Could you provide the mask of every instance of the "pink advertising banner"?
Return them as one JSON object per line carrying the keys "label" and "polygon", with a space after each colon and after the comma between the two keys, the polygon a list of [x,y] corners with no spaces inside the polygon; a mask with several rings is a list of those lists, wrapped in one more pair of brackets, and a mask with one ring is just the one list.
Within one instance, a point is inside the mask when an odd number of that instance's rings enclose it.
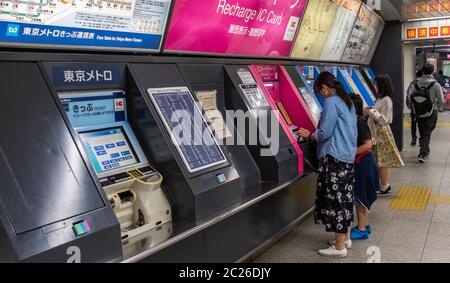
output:
{"label": "pink advertising banner", "polygon": [[260,57],[288,57],[307,2],[307,0],[176,0],[167,36],[164,50],[171,52],[207,53],[214,54],[241,55]]}

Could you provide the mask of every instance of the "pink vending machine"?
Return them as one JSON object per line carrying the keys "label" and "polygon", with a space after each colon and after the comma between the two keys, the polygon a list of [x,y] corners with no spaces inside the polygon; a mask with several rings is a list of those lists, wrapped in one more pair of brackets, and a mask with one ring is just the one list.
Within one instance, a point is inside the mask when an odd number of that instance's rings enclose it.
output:
{"label": "pink vending machine", "polygon": [[277,65],[251,65],[250,70],[256,81],[265,94],[267,100],[271,107],[277,114],[280,124],[296,150],[299,158],[299,174],[302,175],[304,167],[303,160],[304,154],[300,145],[302,142],[297,133],[298,128],[305,128],[314,132],[317,128],[317,123],[308,110],[308,108],[301,95],[299,90],[290,77],[285,67]]}

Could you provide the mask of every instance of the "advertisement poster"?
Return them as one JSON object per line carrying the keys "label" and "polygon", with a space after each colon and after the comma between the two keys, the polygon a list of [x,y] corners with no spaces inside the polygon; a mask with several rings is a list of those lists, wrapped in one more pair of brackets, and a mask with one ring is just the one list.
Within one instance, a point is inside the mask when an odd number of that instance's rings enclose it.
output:
{"label": "advertisement poster", "polygon": [[164,50],[170,52],[220,54],[266,57],[288,57],[306,4],[307,0],[176,0],[165,44]]}
{"label": "advertisement poster", "polygon": [[315,0],[309,2],[301,23],[299,32],[290,57],[302,59],[320,60],[323,50],[328,38],[328,36],[333,26],[339,5],[329,0]]}
{"label": "advertisement poster", "polygon": [[332,28],[329,34],[328,38],[321,55],[320,59],[328,61],[340,61],[345,50],[346,45],[351,34],[360,8],[362,3],[358,0],[335,0],[339,6]]}
{"label": "advertisement poster", "polygon": [[0,42],[7,45],[16,46],[23,45],[29,47],[33,45],[51,47],[85,48],[98,49],[133,49],[151,51],[158,51],[161,44],[171,0],[125,0],[121,1],[99,0],[28,0],[21,1],[5,0],[0,7]]}
{"label": "advertisement poster", "polygon": [[362,63],[362,64],[370,62],[372,56],[382,31],[384,27],[384,23],[380,17],[373,11],[372,11],[364,5],[362,5],[356,22],[353,30],[346,47],[342,60],[343,62]]}

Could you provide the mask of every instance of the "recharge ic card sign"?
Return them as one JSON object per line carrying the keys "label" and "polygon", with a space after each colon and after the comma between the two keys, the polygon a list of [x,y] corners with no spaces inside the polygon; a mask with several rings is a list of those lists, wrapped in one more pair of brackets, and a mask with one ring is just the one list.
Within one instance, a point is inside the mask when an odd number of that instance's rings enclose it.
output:
{"label": "recharge ic card sign", "polygon": [[46,46],[70,48],[111,49],[127,49],[151,51],[158,51],[161,44],[171,0],[125,0],[119,1],[109,0],[2,0],[0,7],[0,42],[7,45],[32,47],[37,46]]}
{"label": "recharge ic card sign", "polygon": [[176,0],[164,49],[170,52],[239,55],[261,57],[288,57],[305,7],[308,0],[213,0],[209,1],[201,0]]}

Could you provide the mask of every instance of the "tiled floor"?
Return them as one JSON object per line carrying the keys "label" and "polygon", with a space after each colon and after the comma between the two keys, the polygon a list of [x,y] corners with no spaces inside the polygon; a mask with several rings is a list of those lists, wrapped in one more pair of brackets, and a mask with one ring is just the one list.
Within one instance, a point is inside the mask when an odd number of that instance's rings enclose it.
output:
{"label": "tiled floor", "polygon": [[[432,154],[428,163],[422,164],[417,163],[418,147],[410,147],[410,128],[405,128],[405,145],[402,154],[406,164],[406,168],[391,170],[391,182],[394,192],[387,196],[380,196],[370,214],[370,222],[373,232],[368,241],[355,241],[346,259],[334,259],[322,257],[317,253],[318,249],[327,247],[326,242],[334,235],[325,232],[323,225],[314,225],[311,217],[256,259],[254,261],[259,263],[274,262],[303,262],[307,263],[322,262],[353,262],[362,263],[368,260],[367,252],[368,248],[374,246],[379,248],[381,253],[381,262],[409,262],[413,263],[426,262],[450,262],[450,204],[429,204],[424,212],[398,211],[389,209],[391,202],[400,186],[404,185],[421,186],[428,186],[432,188],[432,194],[450,196],[450,126],[445,126],[436,128],[432,140]],[[450,113],[441,113],[439,122],[450,122]]]}

